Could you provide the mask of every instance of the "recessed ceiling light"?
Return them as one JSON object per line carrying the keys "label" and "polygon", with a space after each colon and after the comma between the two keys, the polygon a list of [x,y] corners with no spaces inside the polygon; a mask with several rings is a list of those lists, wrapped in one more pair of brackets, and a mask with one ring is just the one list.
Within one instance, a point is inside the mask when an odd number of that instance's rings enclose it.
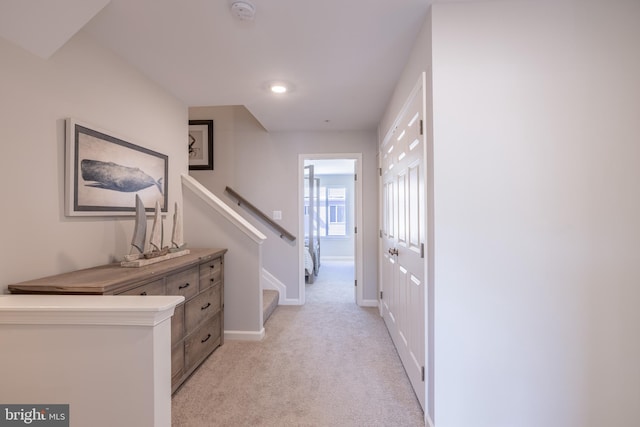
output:
{"label": "recessed ceiling light", "polygon": [[287,86],[283,84],[279,83],[273,83],[275,84],[271,84],[270,89],[273,93],[280,94],[286,93],[288,90]]}
{"label": "recessed ceiling light", "polygon": [[288,81],[284,80],[269,80],[264,82],[261,86],[262,90],[263,90],[269,93],[279,95],[292,93],[296,91],[296,87]]}

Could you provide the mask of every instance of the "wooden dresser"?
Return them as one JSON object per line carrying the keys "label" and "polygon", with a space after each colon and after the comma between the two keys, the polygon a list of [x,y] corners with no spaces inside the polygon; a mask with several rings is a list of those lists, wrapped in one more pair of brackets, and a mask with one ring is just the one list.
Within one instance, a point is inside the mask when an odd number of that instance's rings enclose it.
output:
{"label": "wooden dresser", "polygon": [[190,249],[191,254],[138,268],[121,267],[119,263],[110,264],[14,284],[8,286],[9,291],[14,294],[140,295],[183,295],[186,301],[176,307],[171,326],[172,360],[172,393],[176,390],[201,363],[219,346],[223,344],[224,334],[224,255],[227,249]]}

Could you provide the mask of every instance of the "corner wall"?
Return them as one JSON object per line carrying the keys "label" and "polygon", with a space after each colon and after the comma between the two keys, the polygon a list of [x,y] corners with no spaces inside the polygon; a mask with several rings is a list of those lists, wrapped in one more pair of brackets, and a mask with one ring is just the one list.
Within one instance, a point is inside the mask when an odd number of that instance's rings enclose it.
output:
{"label": "corner wall", "polygon": [[64,118],[72,117],[110,132],[132,143],[169,155],[169,214],[173,209],[174,202],[182,199],[180,174],[187,171],[187,157],[183,142],[187,133],[187,108],[179,101],[111,53],[95,43],[81,31],[48,60],[44,60],[0,38],[0,141],[2,153],[0,157],[0,187],[3,201],[0,231],[3,237],[0,247],[0,293],[5,292],[7,284],[111,262],[128,252],[133,228],[133,217],[64,217]]}
{"label": "corner wall", "polygon": [[191,189],[185,189],[183,198],[185,207],[184,214],[184,226],[185,240],[190,247],[216,247],[228,249],[224,259],[224,327],[225,339],[234,339],[258,341],[264,337],[262,310],[262,243],[258,243],[251,237],[201,199]]}

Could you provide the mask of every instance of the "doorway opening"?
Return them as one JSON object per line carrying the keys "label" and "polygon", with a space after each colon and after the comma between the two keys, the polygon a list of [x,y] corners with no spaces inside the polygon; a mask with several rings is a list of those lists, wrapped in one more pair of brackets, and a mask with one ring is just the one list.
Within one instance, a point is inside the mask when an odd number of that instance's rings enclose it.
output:
{"label": "doorway opening", "polygon": [[[358,178],[361,174],[361,153],[349,154],[339,154],[300,154],[299,162],[299,235],[304,237],[299,246],[300,250],[300,300],[303,305],[307,300],[307,289],[311,293],[321,289],[320,298],[341,299],[345,302],[353,301],[360,305],[362,300],[361,280],[362,270],[362,239],[358,231],[358,224],[362,223],[361,213],[362,209],[361,182]],[[327,294],[332,289],[333,295]]]}

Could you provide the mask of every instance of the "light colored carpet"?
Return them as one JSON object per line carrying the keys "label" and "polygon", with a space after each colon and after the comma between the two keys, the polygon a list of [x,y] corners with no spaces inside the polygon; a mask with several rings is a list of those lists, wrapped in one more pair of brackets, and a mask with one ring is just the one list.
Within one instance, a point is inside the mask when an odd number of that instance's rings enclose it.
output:
{"label": "light colored carpet", "polygon": [[352,267],[341,262],[323,262],[316,282],[307,286],[307,302],[305,306],[278,306],[266,325],[266,337],[260,342],[227,341],[211,355],[174,396],[172,402],[172,426],[218,426],[424,426],[423,415],[377,308],[360,308],[354,302]]}

